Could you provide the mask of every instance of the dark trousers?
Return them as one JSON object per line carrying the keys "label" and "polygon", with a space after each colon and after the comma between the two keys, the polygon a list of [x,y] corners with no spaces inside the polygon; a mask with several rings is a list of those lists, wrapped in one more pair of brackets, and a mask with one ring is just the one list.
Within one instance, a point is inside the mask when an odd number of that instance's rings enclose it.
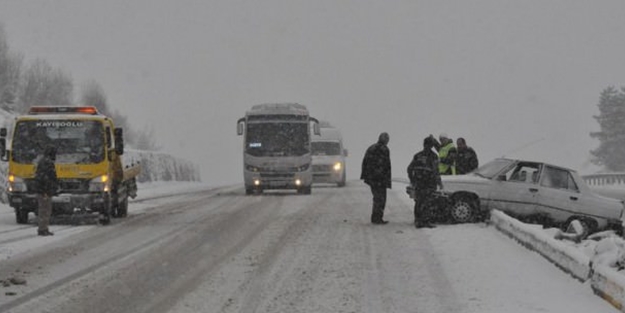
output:
{"label": "dark trousers", "polygon": [[370,186],[373,197],[373,204],[372,209],[371,222],[378,222],[383,220],[383,216],[385,207],[387,194],[386,187]]}
{"label": "dark trousers", "polygon": [[415,192],[415,200],[414,213],[415,223],[428,223],[432,221],[432,210],[434,190],[432,189],[416,189]]}

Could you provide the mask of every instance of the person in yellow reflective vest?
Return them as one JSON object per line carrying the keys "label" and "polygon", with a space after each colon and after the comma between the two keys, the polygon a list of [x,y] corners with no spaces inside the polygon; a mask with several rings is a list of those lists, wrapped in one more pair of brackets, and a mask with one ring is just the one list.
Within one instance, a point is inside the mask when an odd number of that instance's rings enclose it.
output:
{"label": "person in yellow reflective vest", "polygon": [[438,167],[440,175],[456,175],[456,164],[457,150],[452,139],[445,133],[441,133],[439,136],[439,142],[431,135],[435,142],[435,147],[438,152],[439,158],[439,162]]}

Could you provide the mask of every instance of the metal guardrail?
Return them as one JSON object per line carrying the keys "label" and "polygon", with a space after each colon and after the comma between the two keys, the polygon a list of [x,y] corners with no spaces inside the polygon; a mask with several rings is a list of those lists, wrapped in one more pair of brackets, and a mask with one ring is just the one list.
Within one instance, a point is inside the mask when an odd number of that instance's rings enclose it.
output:
{"label": "metal guardrail", "polygon": [[625,188],[625,173],[618,172],[616,173],[601,173],[597,174],[583,175],[582,178],[588,185],[592,187],[610,186],[614,186],[623,185]]}

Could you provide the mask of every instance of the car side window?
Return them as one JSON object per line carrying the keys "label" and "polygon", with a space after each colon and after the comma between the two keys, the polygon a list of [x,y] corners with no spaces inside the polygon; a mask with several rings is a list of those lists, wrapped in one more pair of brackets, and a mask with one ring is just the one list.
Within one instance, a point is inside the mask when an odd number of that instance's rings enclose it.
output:
{"label": "car side window", "polygon": [[518,165],[506,173],[506,180],[512,182],[516,182],[535,183],[537,182],[536,178],[538,173],[538,165],[533,163],[519,163]]}
{"label": "car side window", "polygon": [[565,170],[550,167],[546,167],[544,171],[543,177],[541,182],[541,186],[558,189],[563,189],[578,192],[578,188],[570,172]]}

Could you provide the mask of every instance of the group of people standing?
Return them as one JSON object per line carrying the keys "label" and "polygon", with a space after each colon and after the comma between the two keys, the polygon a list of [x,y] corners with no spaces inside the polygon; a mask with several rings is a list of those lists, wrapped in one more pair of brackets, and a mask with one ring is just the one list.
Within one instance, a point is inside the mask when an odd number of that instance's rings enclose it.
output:
{"label": "group of people standing", "polygon": [[[479,163],[476,152],[466,144],[466,140],[461,137],[456,140],[456,144],[443,132],[437,141],[433,134],[423,139],[423,149],[415,154],[407,169],[408,177],[415,193],[414,198],[415,202],[414,211],[414,225],[418,228],[435,226],[431,223],[432,216],[426,208],[430,203],[437,188],[443,189],[441,175],[459,175],[468,173],[477,168]],[[371,217],[371,224],[388,224],[383,218],[386,201],[386,189],[391,189],[391,167],[390,152],[388,148],[390,137],[388,133],[384,132],[379,135],[378,141],[366,150],[362,165],[361,179],[370,186],[373,197],[373,205]]]}

